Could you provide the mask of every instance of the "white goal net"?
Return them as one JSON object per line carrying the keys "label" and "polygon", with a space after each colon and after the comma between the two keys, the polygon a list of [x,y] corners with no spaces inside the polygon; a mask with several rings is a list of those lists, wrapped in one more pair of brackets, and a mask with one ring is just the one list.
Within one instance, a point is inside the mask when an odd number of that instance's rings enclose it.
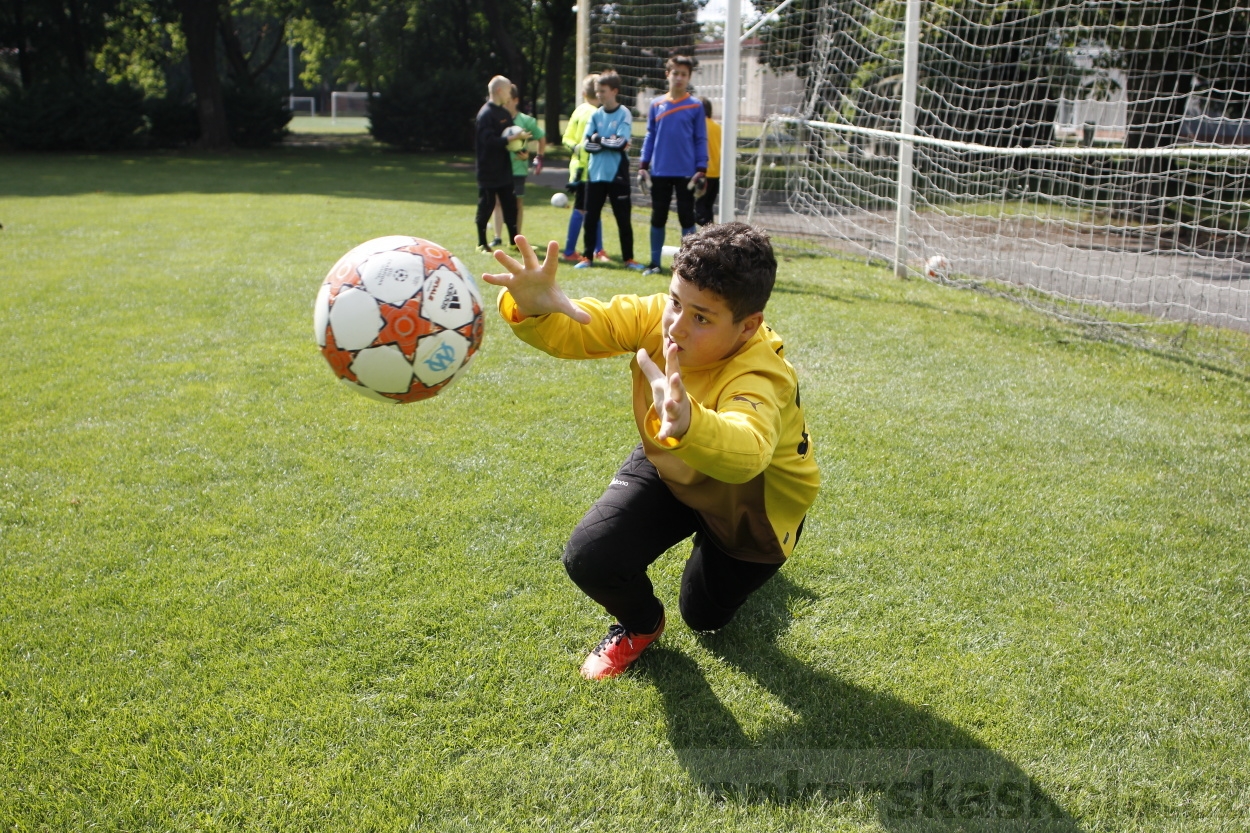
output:
{"label": "white goal net", "polygon": [[[763,225],[781,244],[839,250],[939,280],[1004,287],[1024,297],[1042,297],[1078,314],[1124,310],[1160,319],[1250,329],[1250,3],[1245,0],[864,0],[744,0],[745,28],[762,14],[765,22],[741,43],[739,155],[736,176],[739,218]],[[663,54],[677,49],[699,59],[694,92],[716,97],[724,50],[713,27],[692,25],[698,3],[621,2],[595,7],[601,30],[592,34],[592,69],[610,65],[633,77],[640,101],[653,86]]]}
{"label": "white goal net", "polygon": [[[360,118],[368,116],[369,93],[365,92],[347,92],[333,91],[331,95],[331,110],[332,122],[340,118]],[[378,93],[374,93],[375,98]]]}

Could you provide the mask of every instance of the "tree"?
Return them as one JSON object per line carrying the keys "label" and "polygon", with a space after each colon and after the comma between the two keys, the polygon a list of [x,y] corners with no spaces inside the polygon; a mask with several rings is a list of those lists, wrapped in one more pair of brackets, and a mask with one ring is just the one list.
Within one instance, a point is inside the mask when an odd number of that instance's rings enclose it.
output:
{"label": "tree", "polygon": [[223,149],[231,144],[220,77],[217,68],[217,38],[221,15],[219,0],[176,0],[186,45],[192,84],[195,92],[197,113],[201,131],[199,145],[206,149]]}
{"label": "tree", "polygon": [[[545,84],[545,122],[544,129],[548,137],[554,139],[560,135],[560,122],[561,104],[564,100],[563,83],[566,73],[566,68],[570,68],[570,46],[574,45],[576,29],[576,17],[573,0],[538,0],[548,27],[549,39],[544,72]],[[580,83],[580,79],[574,79],[574,84]]]}
{"label": "tree", "polygon": [[107,21],[115,12],[121,0],[10,0],[0,5],[0,50],[13,52],[17,57],[19,83],[23,89],[29,89],[38,83],[55,79],[82,81],[93,68],[93,56],[108,37]]}
{"label": "tree", "polygon": [[[614,3],[594,6],[591,13],[592,55],[601,54],[613,55],[618,64],[610,67],[617,70],[621,77],[620,101],[627,106],[634,106],[641,89],[666,90],[665,63],[670,56],[678,54],[693,56],[700,28],[696,15],[708,0],[620,0]],[[609,63],[591,61],[591,71],[609,68]]]}

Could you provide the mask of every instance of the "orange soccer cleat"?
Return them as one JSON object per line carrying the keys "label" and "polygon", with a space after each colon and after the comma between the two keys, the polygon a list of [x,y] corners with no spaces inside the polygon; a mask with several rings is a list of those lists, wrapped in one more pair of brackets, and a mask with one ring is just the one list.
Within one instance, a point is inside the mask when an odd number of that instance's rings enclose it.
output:
{"label": "orange soccer cleat", "polygon": [[622,625],[615,623],[611,625],[606,636],[587,657],[581,668],[581,675],[588,680],[606,679],[620,675],[634,663],[645,649],[659,637],[665,628],[665,617],[662,615],[657,629],[652,633],[640,634],[627,631]]}

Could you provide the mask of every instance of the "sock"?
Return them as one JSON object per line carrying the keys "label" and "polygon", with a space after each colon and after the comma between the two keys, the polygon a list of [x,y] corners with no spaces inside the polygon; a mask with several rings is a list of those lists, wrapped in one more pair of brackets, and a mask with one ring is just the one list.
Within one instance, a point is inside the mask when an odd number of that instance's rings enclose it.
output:
{"label": "sock", "polygon": [[575,254],[577,250],[577,243],[581,233],[585,216],[584,212],[574,209],[571,213],[568,228],[568,232],[566,244],[563,254],[568,255]]}
{"label": "sock", "polygon": [[597,230],[597,236],[595,252],[604,251],[603,238],[603,231],[604,225],[602,218]]}
{"label": "sock", "polygon": [[690,227],[682,229],[682,237],[695,233],[696,229],[695,225]]}
{"label": "sock", "polygon": [[486,232],[486,226],[478,226],[478,231],[479,245],[483,246],[487,245]]}
{"label": "sock", "polygon": [[661,257],[662,249],[665,237],[665,228],[652,226],[650,235],[651,249],[651,261],[650,265],[655,266],[661,265]]}

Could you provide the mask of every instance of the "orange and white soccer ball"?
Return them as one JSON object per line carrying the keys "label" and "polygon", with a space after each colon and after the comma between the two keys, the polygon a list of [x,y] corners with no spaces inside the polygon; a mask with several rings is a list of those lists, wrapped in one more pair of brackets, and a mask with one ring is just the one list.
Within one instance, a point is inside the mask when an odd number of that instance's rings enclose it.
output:
{"label": "orange and white soccer ball", "polygon": [[940,254],[935,254],[928,259],[926,263],[926,275],[930,278],[944,279],[948,276],[950,269],[950,264],[946,257]]}
{"label": "orange and white soccer ball", "polygon": [[452,382],[469,364],[481,346],[484,328],[483,302],[469,269],[441,245],[417,237],[389,236],[367,241],[342,256],[323,281],[314,306],[314,330],[318,346],[335,374],[352,389],[372,399],[392,403],[405,403],[430,398]]}

